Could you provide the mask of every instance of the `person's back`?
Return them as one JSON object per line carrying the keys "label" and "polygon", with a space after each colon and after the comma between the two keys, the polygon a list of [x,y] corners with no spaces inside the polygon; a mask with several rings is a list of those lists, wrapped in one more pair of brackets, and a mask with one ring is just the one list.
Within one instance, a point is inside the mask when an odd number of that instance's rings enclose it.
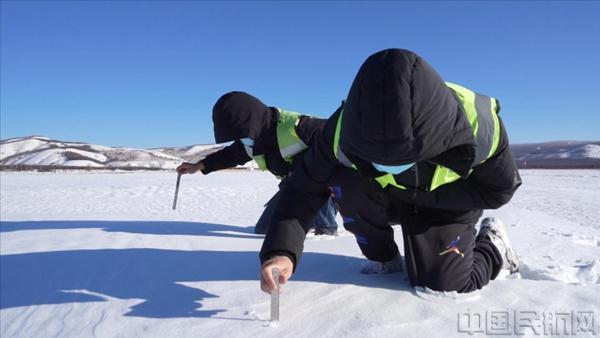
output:
{"label": "person's back", "polygon": [[[324,126],[326,120],[267,106],[255,97],[244,92],[234,91],[221,96],[214,105],[212,116],[216,143],[234,142],[228,146],[208,156],[204,159],[196,163],[183,163],[176,169],[180,173],[192,173],[200,171],[204,174],[241,165],[253,160],[257,163],[260,169],[269,171],[279,178],[287,177],[295,164],[300,163],[305,150],[312,144]],[[323,207],[322,215],[315,219],[315,228],[324,234],[333,234],[338,230],[335,221],[335,209],[329,201]],[[268,206],[255,227],[255,233],[265,233],[273,208]],[[267,204],[274,205],[278,196],[277,195]]]}
{"label": "person's back", "polygon": [[[387,273],[399,270],[401,261],[390,224],[402,224],[407,267],[411,283],[436,289],[468,292],[481,287],[496,276],[501,268],[516,270],[516,257],[498,221],[484,221],[479,236],[475,237],[475,224],[485,209],[497,208],[506,203],[520,184],[520,178],[509,149],[506,131],[498,115],[499,105],[496,99],[475,93],[465,88],[444,82],[424,60],[408,50],[390,49],[371,55],[361,67],[350,90],[347,101],[328,121],[318,140],[304,158],[304,165],[294,172],[282,191],[284,197],[273,219],[272,231],[267,234],[260,253],[263,272],[275,267],[291,273],[301,256],[304,228],[323,199],[319,192],[323,186],[329,186],[344,220],[344,227],[355,235],[361,252],[374,263],[363,269],[364,273]],[[263,290],[270,291],[273,282],[263,273]]]}

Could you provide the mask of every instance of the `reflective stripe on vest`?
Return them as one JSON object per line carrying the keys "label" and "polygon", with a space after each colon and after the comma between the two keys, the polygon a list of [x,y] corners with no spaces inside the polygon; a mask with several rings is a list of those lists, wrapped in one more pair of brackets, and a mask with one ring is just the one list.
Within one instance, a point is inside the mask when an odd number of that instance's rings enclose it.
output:
{"label": "reflective stripe on vest", "polygon": [[267,170],[266,160],[264,155],[253,155],[252,157],[255,162],[256,162],[259,169],[264,171]]}
{"label": "reflective stripe on vest", "polygon": [[[472,128],[477,144],[474,165],[481,164],[495,153],[499,144],[500,132],[499,120],[497,114],[497,101],[495,98],[479,94],[457,84],[446,82],[447,86],[454,91],[460,102]],[[438,165],[434,173],[429,190],[433,190],[441,186],[455,181],[459,179],[460,175],[448,168]]]}
{"label": "reflective stripe on vest", "polygon": [[277,129],[277,135],[278,145],[282,158],[288,162],[291,162],[293,157],[304,150],[309,147],[301,140],[296,131],[296,127],[299,123],[300,119],[300,114],[295,112],[286,111],[278,108],[279,114],[279,119]]}
{"label": "reflective stripe on vest", "polygon": [[[477,144],[476,153],[474,163],[476,165],[482,163],[494,154],[499,144],[500,132],[499,120],[497,115],[498,104],[496,99],[488,96],[478,94],[466,88],[446,81],[446,85],[455,92],[460,102],[472,128]],[[461,176],[450,169],[437,164],[429,189],[431,191],[445,184],[451,183],[459,179]],[[356,168],[342,151],[340,145],[341,123],[343,114],[342,110],[338,119],[334,136],[333,152],[335,156],[342,165],[356,169]],[[393,174],[386,174],[375,178],[382,188],[391,185],[401,189],[406,189],[406,187],[397,183]]]}
{"label": "reflective stripe on vest", "polygon": [[341,149],[339,140],[340,138],[342,120],[343,112],[343,107],[336,123],[336,128],[334,136],[334,144],[333,148],[336,159],[342,164],[347,167],[356,169],[355,165],[348,159]]}
{"label": "reflective stripe on vest", "polygon": [[[300,114],[295,112],[286,111],[278,108],[279,116],[276,134],[277,132],[277,141],[281,156],[287,162],[291,163],[293,157],[309,147],[301,140],[296,131],[296,127],[300,120]],[[260,170],[268,170],[264,155],[253,155],[252,157],[257,164]]]}

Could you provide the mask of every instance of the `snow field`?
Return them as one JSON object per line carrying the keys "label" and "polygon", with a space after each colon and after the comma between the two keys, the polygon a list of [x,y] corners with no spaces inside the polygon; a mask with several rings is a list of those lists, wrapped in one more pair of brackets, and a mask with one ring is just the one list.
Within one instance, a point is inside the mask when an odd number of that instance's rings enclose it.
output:
{"label": "snow field", "polygon": [[[597,327],[600,317],[600,170],[526,170],[522,172],[524,184],[510,204],[498,210],[486,211],[484,216],[499,216],[507,226],[513,245],[523,260],[520,274],[492,282],[482,290],[468,294],[442,293],[410,287],[405,273],[382,276],[365,276],[358,273],[364,261],[352,235],[344,231],[337,238],[308,236],[300,265],[281,295],[280,324],[269,324],[269,297],[258,289],[258,253],[263,237],[253,234],[252,227],[262,211],[262,205],[276,192],[278,181],[268,173],[243,171],[227,171],[206,175],[187,175],[182,177],[177,211],[171,210],[176,177],[174,172],[95,173],[0,173],[0,243],[1,273],[0,336],[5,337],[275,337],[338,336],[361,337],[426,337],[471,336],[458,330],[460,314],[496,311],[535,311],[539,312],[592,311]],[[402,251],[401,230],[396,227],[397,241]],[[578,332],[578,336],[590,336],[589,332]]]}

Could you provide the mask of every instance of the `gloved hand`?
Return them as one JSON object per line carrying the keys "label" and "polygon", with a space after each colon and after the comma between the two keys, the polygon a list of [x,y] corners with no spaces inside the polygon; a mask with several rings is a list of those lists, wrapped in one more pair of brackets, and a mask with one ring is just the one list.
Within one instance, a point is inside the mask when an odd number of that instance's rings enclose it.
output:
{"label": "gloved hand", "polygon": [[201,161],[197,163],[193,163],[185,162],[180,165],[176,168],[176,171],[180,174],[191,174],[195,173],[200,170],[203,170],[204,168],[202,161]]}

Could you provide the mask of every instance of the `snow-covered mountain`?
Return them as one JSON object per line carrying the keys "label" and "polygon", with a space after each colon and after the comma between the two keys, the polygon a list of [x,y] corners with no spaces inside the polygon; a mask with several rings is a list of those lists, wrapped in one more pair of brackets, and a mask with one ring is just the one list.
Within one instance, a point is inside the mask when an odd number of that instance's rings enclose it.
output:
{"label": "snow-covered mountain", "polygon": [[151,149],[139,149],[116,147],[110,147],[80,142],[66,142],[39,136],[31,136],[31,137],[15,138],[0,141],[0,165],[6,167],[37,168],[41,167],[58,168],[84,168],[115,169],[175,169],[182,161],[197,161],[209,154],[222,148],[222,145],[196,145],[188,147]]}
{"label": "snow-covered mountain", "polygon": [[589,142],[575,141],[556,141],[552,142],[511,145],[511,149],[520,168],[600,168],[600,141]]}
{"label": "snow-covered mountain", "polygon": [[[142,169],[172,170],[183,161],[196,162],[209,154],[222,148],[224,146],[216,144],[146,149],[138,149],[118,147],[110,147],[80,142],[69,142],[54,140],[40,136],[30,136],[32,137],[13,138],[0,141],[0,167],[25,169],[56,168]],[[519,168],[600,168],[600,141],[589,142],[573,141],[557,141],[553,142],[510,145]],[[256,168],[256,163],[250,162],[243,167]]]}

